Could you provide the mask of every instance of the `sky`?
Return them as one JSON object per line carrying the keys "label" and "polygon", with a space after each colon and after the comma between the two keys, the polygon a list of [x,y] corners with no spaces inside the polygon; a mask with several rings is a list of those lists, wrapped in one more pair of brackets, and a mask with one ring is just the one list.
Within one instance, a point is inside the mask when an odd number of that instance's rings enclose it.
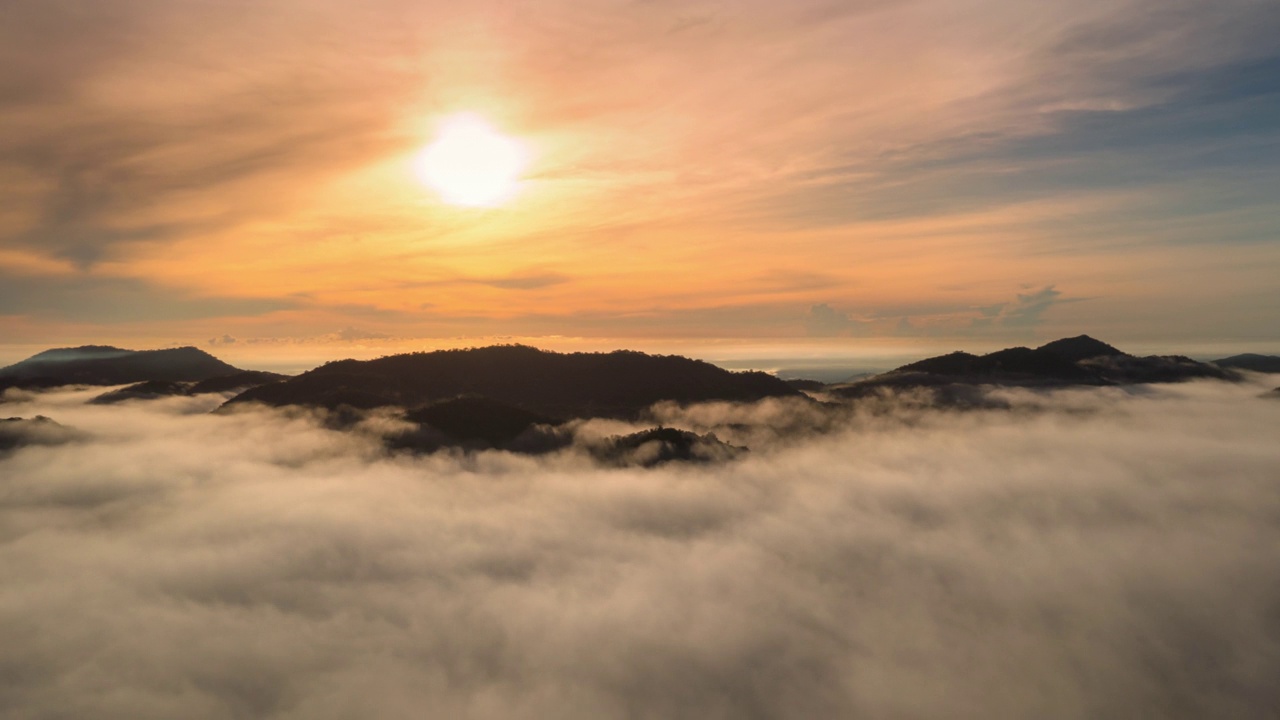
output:
{"label": "sky", "polygon": [[[0,357],[51,346],[107,342],[138,348],[191,343],[233,358],[291,352],[325,357],[516,339],[551,348],[668,350],[726,357],[909,353],[931,347],[994,348],[1086,333],[1126,348],[1280,351],[1280,50],[1280,6],[1272,0],[905,0],[685,2],[596,0],[456,3],[425,0],[5,0],[0,15]],[[490,207],[458,206],[421,182],[415,163],[448,119],[461,113],[477,116],[528,151],[528,163],[509,201]]]}

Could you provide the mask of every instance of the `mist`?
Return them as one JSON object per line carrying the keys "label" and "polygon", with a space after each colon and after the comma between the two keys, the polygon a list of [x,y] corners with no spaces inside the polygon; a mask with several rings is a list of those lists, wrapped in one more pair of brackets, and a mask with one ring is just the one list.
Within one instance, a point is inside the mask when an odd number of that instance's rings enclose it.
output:
{"label": "mist", "polygon": [[[1275,443],[1280,401],[1259,397],[1277,378],[1255,382],[992,393],[988,405],[962,411],[931,408],[919,398],[888,396],[836,411],[801,402],[656,407],[652,419],[751,448],[745,459],[721,464],[604,469],[577,447],[535,458],[500,452],[413,454],[387,452],[379,434],[391,420],[375,417],[353,431],[334,431],[315,413],[256,410],[210,416],[221,395],[87,406],[102,389],[6,395],[0,416],[50,417],[68,429],[57,442],[27,444],[0,455],[0,714],[7,718],[726,718],[947,717],[1152,718],[1275,717],[1280,694],[1280,456]],[[581,441],[645,426],[593,420],[570,428]]]}

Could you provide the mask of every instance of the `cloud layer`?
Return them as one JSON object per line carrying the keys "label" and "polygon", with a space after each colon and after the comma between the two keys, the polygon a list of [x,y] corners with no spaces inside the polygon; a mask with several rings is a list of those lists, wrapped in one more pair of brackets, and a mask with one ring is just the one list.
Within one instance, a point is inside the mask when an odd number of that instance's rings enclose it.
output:
{"label": "cloud layer", "polygon": [[503,454],[389,456],[362,434],[330,432],[306,414],[205,415],[218,398],[184,398],[103,408],[82,405],[92,392],[11,397],[4,415],[48,415],[88,436],[69,445],[18,449],[0,462],[0,714],[13,718],[378,718],[1263,717],[1280,703],[1274,679],[1280,672],[1280,495],[1273,433],[1280,403],[1256,397],[1262,386],[1191,384],[1132,393],[1108,390],[1006,395],[1011,412],[938,412],[885,401],[831,418],[784,403],[658,409],[660,419],[753,445],[749,459],[726,465],[645,471],[600,469],[574,453],[536,460]]}

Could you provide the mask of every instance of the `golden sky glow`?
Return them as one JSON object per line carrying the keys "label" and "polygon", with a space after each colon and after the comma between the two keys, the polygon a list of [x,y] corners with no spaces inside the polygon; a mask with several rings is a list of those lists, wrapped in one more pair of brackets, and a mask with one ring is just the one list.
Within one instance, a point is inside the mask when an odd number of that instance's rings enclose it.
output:
{"label": "golden sky glow", "polygon": [[504,204],[517,192],[521,174],[528,163],[528,149],[517,139],[503,135],[484,118],[470,113],[463,113],[442,119],[436,136],[415,160],[416,170],[422,182],[439,193],[446,202],[458,205],[484,207]]}
{"label": "golden sky glow", "polygon": [[134,342],[300,342],[339,333],[427,345],[471,337],[579,338],[604,345],[717,341],[772,345],[927,342],[1008,344],[1085,331],[1113,341],[1271,342],[1280,323],[1276,206],[1276,129],[1251,119],[1275,110],[1277,62],[1265,39],[1277,12],[1247,1],[1180,15],[1151,0],[1135,2],[667,3],[232,2],[106,0],[87,6],[19,1],[0,31],[0,139],[0,330],[11,343]]}

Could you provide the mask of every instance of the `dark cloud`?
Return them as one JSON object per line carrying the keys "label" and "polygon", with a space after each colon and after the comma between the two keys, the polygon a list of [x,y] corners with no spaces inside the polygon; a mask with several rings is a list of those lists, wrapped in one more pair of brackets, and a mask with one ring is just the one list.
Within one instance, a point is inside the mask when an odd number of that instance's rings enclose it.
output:
{"label": "dark cloud", "polygon": [[[61,447],[26,447],[0,462],[0,713],[8,717],[203,718],[473,717],[477,718],[1152,717],[1267,717],[1280,701],[1273,678],[1280,674],[1277,465],[1272,434],[1280,404],[1255,397],[1260,386],[1185,384],[1130,393],[1116,389],[1004,394],[1012,411],[954,413],[884,404],[833,416],[793,403],[658,408],[664,421],[755,443],[748,459],[726,465],[655,470],[604,470],[571,453],[537,460],[496,453],[391,458],[367,434],[330,432],[308,414],[205,415],[214,403],[188,398],[106,408],[84,405],[88,393],[55,393],[11,406],[26,416],[42,412],[89,435]],[[824,431],[770,435],[768,428],[814,428]]]}
{"label": "dark cloud", "polygon": [[[834,153],[827,168],[808,170],[800,186],[790,186],[768,205],[789,223],[814,226],[838,225],[857,221],[939,216],[987,210],[1073,193],[1146,189],[1164,197],[1161,213],[1191,214],[1269,206],[1271,197],[1249,191],[1254,183],[1241,178],[1259,176],[1272,185],[1280,162],[1280,63],[1272,39],[1280,30],[1280,11],[1273,3],[1237,2],[1211,8],[1197,3],[1141,2],[1063,27],[1057,40],[1031,52],[1021,61],[1030,72],[984,98],[995,106],[1005,105],[1010,117],[923,142],[895,147],[874,158]],[[1177,188],[1194,185],[1200,201],[1187,204]],[[1207,203],[1204,192],[1222,193]],[[1241,239],[1261,240],[1257,233]]]}
{"label": "dark cloud", "polygon": [[18,0],[3,7],[0,83],[0,173],[23,178],[29,193],[5,197],[0,208],[35,217],[7,239],[89,265],[123,244],[162,241],[223,229],[248,218],[279,211],[298,194],[272,185],[288,173],[320,176],[355,164],[400,142],[391,126],[392,89],[412,86],[410,75],[379,64],[379,53],[393,53],[405,36],[385,7],[351,24],[332,8],[295,9],[240,3],[156,2],[152,0],[116,0],[90,4],[60,0],[33,2]]}
{"label": "dark cloud", "polygon": [[257,315],[297,307],[297,301],[283,299],[220,297],[202,297],[177,289],[160,286],[136,279],[105,277],[83,274],[48,277],[6,276],[0,272],[0,315],[22,315],[36,318],[101,323],[189,320],[215,317]]}

